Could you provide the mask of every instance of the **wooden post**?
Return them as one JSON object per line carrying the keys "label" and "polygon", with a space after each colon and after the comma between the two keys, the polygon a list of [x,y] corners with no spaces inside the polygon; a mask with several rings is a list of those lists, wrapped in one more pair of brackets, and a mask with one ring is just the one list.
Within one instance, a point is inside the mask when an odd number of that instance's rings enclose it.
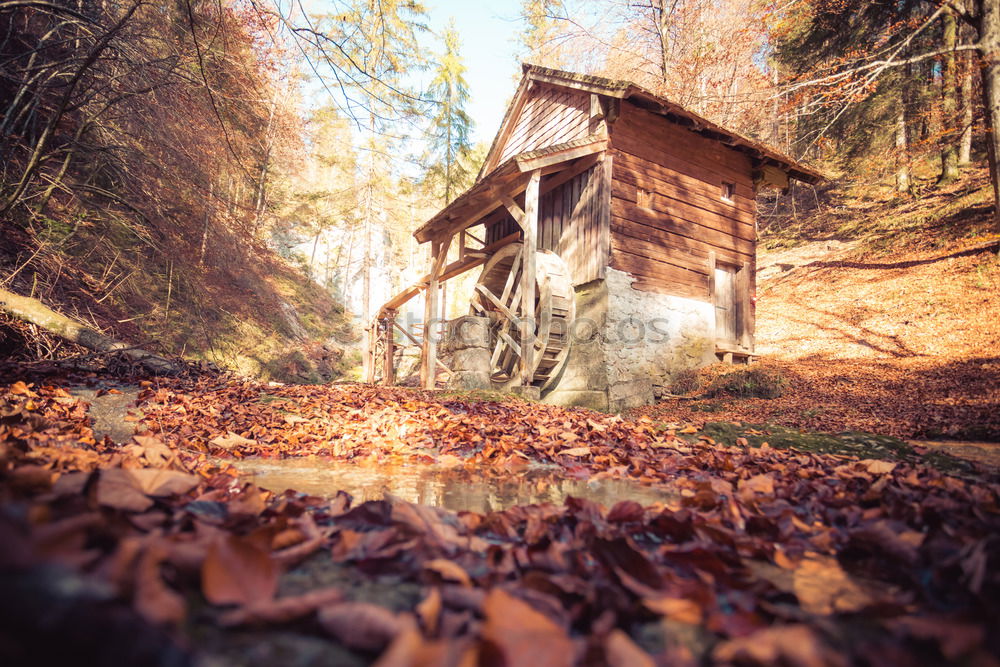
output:
{"label": "wooden post", "polygon": [[424,337],[421,364],[421,384],[426,390],[435,388],[436,366],[440,364],[437,359],[436,341],[434,337],[434,323],[439,316],[439,295],[440,276],[447,257],[453,235],[449,235],[443,241],[433,241],[431,245],[431,265],[429,275],[429,281],[425,291]]}
{"label": "wooden post", "polygon": [[739,284],[740,296],[740,345],[749,352],[753,352],[754,346],[754,331],[755,325],[753,295],[755,288],[754,264],[750,262],[744,262],[739,272],[740,278]]}
{"label": "wooden post", "polygon": [[715,251],[709,251],[707,263],[708,273],[708,285],[710,301],[712,305],[713,321],[713,328],[711,333],[713,344],[713,353],[718,346],[718,311],[716,307],[717,301],[715,275],[717,260]]}
{"label": "wooden post", "polygon": [[539,188],[541,172],[537,169],[532,171],[525,192],[525,204],[524,209],[521,287],[521,310],[522,316],[519,323],[521,347],[520,364],[520,385],[529,386],[533,378],[534,334],[534,317],[535,307],[537,231]]}
{"label": "wooden post", "polygon": [[368,324],[366,331],[366,340],[367,344],[363,356],[363,372],[364,382],[369,383],[373,383],[375,374],[374,354],[377,338],[377,328],[376,321],[374,320]]}
{"label": "wooden post", "polygon": [[433,389],[435,385],[436,369],[436,342],[433,335],[433,327],[432,322],[436,317],[437,312],[438,282],[437,278],[436,261],[440,244],[435,240],[431,244],[431,255],[429,281],[425,291],[425,300],[421,365],[421,386],[425,389]]}
{"label": "wooden post", "polygon": [[388,309],[383,320],[385,341],[384,352],[384,357],[383,384],[386,386],[391,386],[395,384],[394,361],[394,348],[395,324],[396,310]]}

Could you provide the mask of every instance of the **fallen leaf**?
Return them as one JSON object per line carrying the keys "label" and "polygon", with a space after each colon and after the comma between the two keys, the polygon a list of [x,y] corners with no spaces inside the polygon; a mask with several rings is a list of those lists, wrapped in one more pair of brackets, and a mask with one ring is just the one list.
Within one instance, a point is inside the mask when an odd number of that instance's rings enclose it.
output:
{"label": "fallen leaf", "polygon": [[208,601],[215,605],[238,604],[251,605],[272,599],[277,589],[279,569],[268,553],[249,540],[233,535],[227,535],[215,540],[210,547],[201,569],[202,591]]}
{"label": "fallen leaf", "polygon": [[564,630],[547,617],[526,603],[495,587],[487,596],[483,604],[486,620],[482,629],[482,635],[500,654],[505,664],[511,666],[547,665],[551,667],[568,666],[573,663],[573,644]]}
{"label": "fallen leaf", "polygon": [[722,664],[749,665],[782,665],[786,667],[846,667],[847,661],[822,645],[814,632],[805,625],[790,625],[767,628],[756,632],[748,636],[730,640],[717,645],[712,653],[713,659]]}
{"label": "fallen leaf", "polygon": [[141,512],[147,510],[155,503],[137,487],[138,482],[129,472],[120,468],[107,468],[100,471],[97,483],[96,499],[99,504],[124,511]]}
{"label": "fallen leaf", "polygon": [[466,586],[472,585],[469,575],[463,568],[452,561],[445,559],[434,559],[424,563],[424,569],[438,574],[443,582],[454,582]]}
{"label": "fallen leaf", "polygon": [[609,667],[654,667],[655,663],[651,656],[644,651],[625,633],[621,630],[616,628],[609,633],[604,643],[605,656]]}
{"label": "fallen leaf", "polygon": [[174,495],[182,495],[195,488],[202,481],[198,476],[176,471],[154,468],[129,470],[128,474],[136,480],[137,487],[143,492],[150,496],[159,497]]}
{"label": "fallen leaf", "polygon": [[747,479],[740,480],[738,484],[738,489],[741,497],[751,497],[755,494],[773,495],[774,491],[774,476],[768,473],[756,475]]}
{"label": "fallen leaf", "polygon": [[185,616],[185,603],[181,594],[166,585],[162,578],[161,565],[166,558],[167,551],[160,545],[154,543],[143,551],[138,560],[135,577],[135,607],[144,617],[155,624],[180,624]]}
{"label": "fallen leaf", "polygon": [[383,607],[365,602],[346,602],[323,607],[318,614],[319,623],[328,633],[349,648],[373,652],[382,650],[403,630],[404,624],[396,614]]}
{"label": "fallen leaf", "polygon": [[175,457],[173,451],[156,436],[134,435],[132,439],[141,447],[144,457],[149,464],[154,467],[166,467]]}
{"label": "fallen leaf", "polygon": [[872,600],[843,570],[834,558],[817,556],[802,560],[794,571],[793,580],[793,588],[802,608],[811,613],[823,615],[858,611],[871,604]]}
{"label": "fallen leaf", "polygon": [[436,634],[438,629],[442,608],[443,606],[441,593],[439,587],[433,587],[421,602],[417,605],[415,610],[424,630],[427,634],[432,636]]}
{"label": "fallen leaf", "polygon": [[226,626],[257,625],[286,623],[308,615],[320,608],[342,600],[344,595],[338,588],[323,588],[302,595],[259,601],[247,606],[223,613],[219,618],[220,625]]}
{"label": "fallen leaf", "polygon": [[670,620],[694,625],[701,623],[703,615],[701,607],[694,601],[682,598],[662,597],[660,598],[647,598],[643,600],[643,604],[652,611],[661,615]]}
{"label": "fallen leaf", "polygon": [[558,452],[557,455],[575,457],[581,457],[589,455],[591,451],[590,447],[583,446],[577,447],[565,449]]}
{"label": "fallen leaf", "polygon": [[886,474],[892,472],[897,465],[896,463],[882,460],[872,459],[866,459],[859,462],[869,473],[876,474]]}
{"label": "fallen leaf", "polygon": [[257,441],[248,439],[230,431],[225,436],[218,436],[209,441],[210,445],[227,450],[231,450],[238,447],[249,446],[258,446]]}

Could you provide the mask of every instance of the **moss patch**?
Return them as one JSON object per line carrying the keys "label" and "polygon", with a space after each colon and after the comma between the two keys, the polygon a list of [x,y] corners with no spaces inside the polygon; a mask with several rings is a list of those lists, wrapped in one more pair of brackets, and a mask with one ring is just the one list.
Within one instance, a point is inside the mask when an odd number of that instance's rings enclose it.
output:
{"label": "moss patch", "polygon": [[925,464],[947,473],[975,475],[975,468],[966,461],[938,452],[932,452],[922,455],[906,442],[895,437],[859,432],[846,432],[835,434],[809,432],[770,424],[760,425],[750,425],[731,422],[711,422],[705,424],[702,430],[694,435],[682,436],[694,442],[701,436],[707,436],[721,444],[735,446],[738,438],[745,438],[750,447],[759,447],[765,442],[771,447],[779,449],[793,449],[805,452],[857,457],[861,459],[878,459],[916,464]]}

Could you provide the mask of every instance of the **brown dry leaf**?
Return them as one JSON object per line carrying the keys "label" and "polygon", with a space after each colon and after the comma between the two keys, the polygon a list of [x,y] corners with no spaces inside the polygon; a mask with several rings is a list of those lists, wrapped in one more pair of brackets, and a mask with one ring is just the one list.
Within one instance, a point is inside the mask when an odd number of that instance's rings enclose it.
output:
{"label": "brown dry leaf", "polygon": [[896,463],[882,460],[872,459],[866,459],[859,462],[870,474],[886,474],[892,472],[897,465]]}
{"label": "brown dry leaf", "polygon": [[741,497],[749,497],[756,493],[767,495],[772,495],[774,492],[774,479],[773,475],[769,473],[755,475],[755,476],[740,481],[738,487]]}
{"label": "brown dry leaf", "polygon": [[871,597],[866,593],[847,575],[834,558],[818,556],[802,560],[794,571],[793,588],[802,608],[811,613],[826,615],[834,613],[859,611],[869,605],[872,601]]}
{"label": "brown dry leaf", "polygon": [[137,487],[143,492],[150,496],[159,497],[174,495],[182,495],[195,488],[201,480],[198,476],[186,473],[158,468],[146,468],[127,471],[136,481]]}
{"label": "brown dry leaf", "polygon": [[441,593],[439,588],[433,587],[422,601],[417,605],[415,610],[426,633],[432,636],[436,634],[439,625],[441,612],[443,605]]}
{"label": "brown dry leaf", "polygon": [[721,664],[752,665],[768,666],[773,665],[782,665],[786,667],[845,667],[848,661],[833,653],[821,644],[817,636],[809,627],[802,625],[789,625],[763,629],[751,635],[727,641],[717,645],[712,654],[713,659]]}
{"label": "brown dry leaf", "polygon": [[160,566],[165,559],[167,552],[163,545],[154,543],[145,549],[138,560],[135,575],[135,608],[147,619],[156,624],[179,624],[185,618],[185,605],[183,596],[171,588],[163,581]]}
{"label": "brown dry leaf", "polygon": [[330,605],[321,608],[318,615],[321,626],[332,636],[349,648],[373,652],[383,650],[404,628],[404,623],[395,613],[381,606],[364,602],[346,602],[338,604]]}
{"label": "brown dry leaf", "polygon": [[670,620],[690,624],[701,624],[703,613],[701,607],[694,601],[682,598],[661,597],[663,598],[647,598],[643,600],[643,604],[652,611],[662,615]]}
{"label": "brown dry leaf", "polygon": [[142,512],[152,507],[153,501],[137,487],[137,480],[127,471],[120,468],[108,468],[100,470],[97,486],[96,499],[99,504],[125,511]]}
{"label": "brown dry leaf", "polygon": [[409,628],[398,634],[390,646],[375,663],[373,667],[475,667],[480,663],[476,645],[466,639],[452,640],[428,641],[415,629]]}
{"label": "brown dry leaf", "polygon": [[[317,527],[311,514],[305,514],[296,521],[299,532],[306,538],[297,543],[273,552],[271,557],[283,567],[288,568],[305,559],[319,549],[326,540],[326,534]],[[272,547],[276,541],[272,539]]]}
{"label": "brown dry leaf", "polygon": [[202,590],[207,600],[215,605],[236,604],[259,604],[272,598],[277,590],[279,569],[268,553],[249,540],[233,535],[226,535],[213,542],[203,563],[201,571]]}
{"label": "brown dry leaf", "polygon": [[621,630],[616,628],[610,632],[604,642],[605,656],[609,667],[654,667],[655,663],[651,656],[643,650],[625,633]]}
{"label": "brown dry leaf", "polygon": [[133,439],[139,446],[146,461],[153,467],[165,467],[171,463],[175,457],[173,451],[156,436],[133,435]]}
{"label": "brown dry leaf", "polygon": [[505,665],[512,667],[525,667],[539,665],[554,667],[572,665],[574,650],[572,642],[564,630],[549,618],[521,600],[514,597],[500,589],[492,589],[483,604],[486,621],[482,630],[482,636],[493,645],[502,656]]}
{"label": "brown dry leaf", "polygon": [[219,618],[219,623],[224,626],[257,625],[285,623],[305,616],[320,608],[343,600],[343,595],[339,588],[323,588],[302,595],[262,601],[224,613]]}
{"label": "brown dry leaf", "polygon": [[258,446],[257,441],[245,438],[229,430],[225,436],[218,436],[209,441],[210,445],[223,449],[229,450],[247,446]]}
{"label": "brown dry leaf", "polygon": [[471,586],[471,581],[469,575],[463,568],[452,561],[445,559],[434,559],[424,563],[424,569],[438,574],[444,582],[451,582],[458,583],[464,586]]}
{"label": "brown dry leaf", "polygon": [[591,451],[590,447],[584,446],[576,447],[570,448],[557,452],[557,455],[575,457],[581,457],[589,455]]}

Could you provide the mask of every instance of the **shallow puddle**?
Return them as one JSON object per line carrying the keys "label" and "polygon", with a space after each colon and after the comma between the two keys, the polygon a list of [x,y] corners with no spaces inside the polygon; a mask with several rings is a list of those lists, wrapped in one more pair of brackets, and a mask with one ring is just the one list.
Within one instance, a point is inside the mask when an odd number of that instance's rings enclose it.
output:
{"label": "shallow puddle", "polygon": [[668,488],[646,486],[628,480],[616,479],[588,480],[569,478],[561,470],[552,467],[532,466],[516,470],[449,468],[430,465],[381,466],[376,467],[312,458],[292,459],[246,459],[232,463],[251,481],[261,487],[278,493],[291,489],[312,495],[332,497],[339,489],[350,493],[356,503],[381,499],[387,493],[406,501],[460,511],[464,510],[485,513],[519,505],[549,503],[560,505],[570,496],[584,498],[609,507],[622,500],[632,500],[644,505],[668,501],[676,497]]}

